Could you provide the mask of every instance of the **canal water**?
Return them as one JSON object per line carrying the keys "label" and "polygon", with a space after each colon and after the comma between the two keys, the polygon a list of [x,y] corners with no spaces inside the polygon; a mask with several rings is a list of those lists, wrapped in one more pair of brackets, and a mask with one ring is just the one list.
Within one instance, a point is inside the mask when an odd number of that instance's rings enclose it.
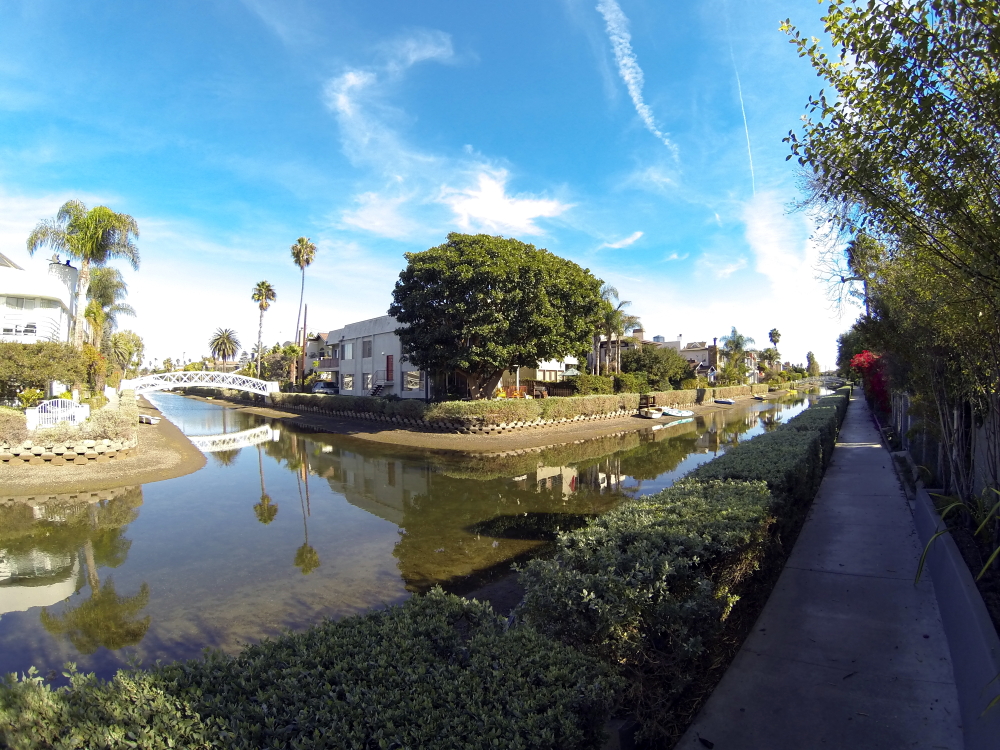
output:
{"label": "canal water", "polygon": [[318,622],[400,602],[437,584],[461,593],[507,571],[511,562],[545,553],[559,530],[571,529],[633,497],[656,492],[730,446],[785,422],[819,395],[818,391],[766,402],[748,402],[676,424],[651,423],[642,430],[517,456],[454,456],[374,444],[346,436],[302,432],[284,423],[170,393],[154,393],[150,400],[209,456],[205,468],[184,477],[101,493],[98,503],[66,497],[54,502],[28,498],[0,504],[0,674],[25,671],[33,664],[43,675],[60,673],[66,661],[105,677],[124,665],[196,657],[207,647],[235,651],[243,644]]}

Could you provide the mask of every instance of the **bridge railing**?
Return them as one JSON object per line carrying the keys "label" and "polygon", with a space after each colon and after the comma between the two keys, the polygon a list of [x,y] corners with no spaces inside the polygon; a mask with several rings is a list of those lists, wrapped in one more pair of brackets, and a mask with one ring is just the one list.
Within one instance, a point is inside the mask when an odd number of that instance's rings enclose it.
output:
{"label": "bridge railing", "polygon": [[275,381],[266,381],[235,373],[228,373],[216,371],[177,371],[150,375],[132,379],[124,379],[119,386],[119,391],[131,389],[137,394],[159,390],[166,390],[191,386],[214,387],[241,390],[267,396],[280,390],[279,383]]}

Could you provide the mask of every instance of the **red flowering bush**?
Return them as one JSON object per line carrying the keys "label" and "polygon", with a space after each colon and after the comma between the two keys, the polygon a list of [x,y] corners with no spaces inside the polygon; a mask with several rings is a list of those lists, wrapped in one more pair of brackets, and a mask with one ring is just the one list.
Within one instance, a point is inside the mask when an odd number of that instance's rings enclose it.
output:
{"label": "red flowering bush", "polygon": [[864,390],[867,398],[874,408],[883,413],[889,413],[890,408],[889,390],[881,355],[877,355],[868,350],[865,350],[851,358],[850,367],[859,372],[863,378]]}

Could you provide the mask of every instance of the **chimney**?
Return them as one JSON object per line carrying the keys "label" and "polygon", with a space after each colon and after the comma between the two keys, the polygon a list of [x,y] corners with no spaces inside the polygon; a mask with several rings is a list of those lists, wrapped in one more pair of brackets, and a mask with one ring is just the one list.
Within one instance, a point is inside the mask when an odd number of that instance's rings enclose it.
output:
{"label": "chimney", "polygon": [[634,337],[638,338],[640,343],[641,343],[644,338],[644,330],[641,326],[632,330],[632,332]]}

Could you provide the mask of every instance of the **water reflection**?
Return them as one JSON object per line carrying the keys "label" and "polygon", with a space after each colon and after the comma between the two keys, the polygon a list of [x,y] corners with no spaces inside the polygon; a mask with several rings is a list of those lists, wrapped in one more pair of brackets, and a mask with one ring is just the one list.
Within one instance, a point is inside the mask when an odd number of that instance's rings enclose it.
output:
{"label": "water reflection", "polygon": [[733,444],[773,428],[806,406],[806,396],[715,411],[692,419],[582,442],[501,454],[432,453],[376,444],[341,435],[312,434],[289,419],[279,425],[248,412],[161,393],[154,398],[168,418],[202,443],[211,460],[197,474],[93,497],[27,498],[0,503],[0,671],[59,668],[68,659],[106,676],[121,666],[125,649],[145,662],[197,656],[206,645],[234,651],[242,644],[326,617],[337,617],[396,602],[441,582],[456,589],[525,557],[542,553],[560,531],[576,528],[628,498],[657,491]]}
{"label": "water reflection", "polygon": [[[143,496],[141,487],[127,487],[95,501],[89,497],[63,498],[40,502],[35,498],[17,498],[0,505],[0,615],[42,607],[38,617],[45,630],[55,636],[66,638],[80,654],[92,654],[100,648],[118,649],[139,643],[150,626],[150,617],[137,617],[149,602],[149,587],[144,581],[135,595],[118,594],[111,576],[101,584],[98,567],[117,568],[125,563],[132,543],[124,536],[127,526],[137,518]],[[89,587],[90,595],[84,599],[78,596],[85,584]]]}

